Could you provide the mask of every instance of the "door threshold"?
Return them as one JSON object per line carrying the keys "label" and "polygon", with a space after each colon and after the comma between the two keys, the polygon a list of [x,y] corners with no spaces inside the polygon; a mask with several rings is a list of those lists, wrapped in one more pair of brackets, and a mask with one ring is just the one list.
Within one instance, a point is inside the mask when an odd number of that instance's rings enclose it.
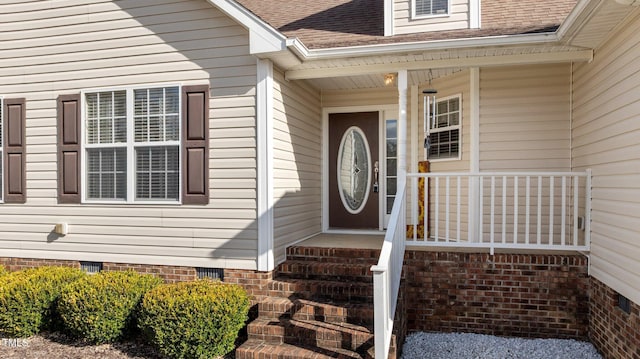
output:
{"label": "door threshold", "polygon": [[323,232],[323,233],[330,234],[349,234],[370,235],[382,235],[386,233],[386,230],[376,230],[370,229],[366,230],[352,229],[328,229],[324,231]]}

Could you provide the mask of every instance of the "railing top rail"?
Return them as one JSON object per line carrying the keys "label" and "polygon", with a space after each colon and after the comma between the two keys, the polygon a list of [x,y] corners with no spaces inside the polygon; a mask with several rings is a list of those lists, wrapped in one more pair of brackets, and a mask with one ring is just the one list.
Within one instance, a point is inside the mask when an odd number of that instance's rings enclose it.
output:
{"label": "railing top rail", "polygon": [[[394,235],[394,231],[389,228],[386,232],[378,263],[370,268],[372,272],[383,272],[388,269],[393,247]],[[399,218],[402,207],[402,201],[404,198],[406,190],[406,180],[400,178],[397,187],[396,200],[393,205],[390,217],[392,218]],[[391,221],[390,226],[391,228]]]}
{"label": "railing top rail", "polygon": [[449,177],[453,176],[470,177],[504,176],[529,176],[533,177],[542,176],[567,176],[586,177],[589,173],[585,171],[583,172],[445,172],[413,173],[407,173],[407,177]]}

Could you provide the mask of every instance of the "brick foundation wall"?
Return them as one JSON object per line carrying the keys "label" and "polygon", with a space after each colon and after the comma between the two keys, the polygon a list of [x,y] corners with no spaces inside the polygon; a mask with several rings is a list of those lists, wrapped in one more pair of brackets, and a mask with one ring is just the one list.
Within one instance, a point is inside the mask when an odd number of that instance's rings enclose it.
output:
{"label": "brick foundation wall", "polygon": [[589,336],[591,341],[602,354],[605,359],[640,359],[640,306],[636,303],[631,302],[631,312],[628,314],[618,307],[618,293],[598,280],[592,277],[591,279],[590,318],[590,325]]}
{"label": "brick foundation wall", "polygon": [[[135,264],[103,262],[103,271],[129,270],[133,270],[140,273],[153,274],[163,279],[165,282],[170,283],[193,280],[197,278],[195,267],[159,265]],[[228,283],[239,284],[253,297],[258,297],[265,292],[266,283],[271,280],[273,276],[272,272],[261,272],[249,270],[224,269],[224,282]],[[15,271],[23,269],[44,266],[64,266],[80,268],[80,261],[21,258],[16,258],[0,257],[0,264],[10,271]]]}
{"label": "brick foundation wall", "polygon": [[587,339],[589,312],[587,259],[580,255],[560,255],[488,254],[406,251],[405,266],[408,326],[409,331],[471,332],[507,336]]}

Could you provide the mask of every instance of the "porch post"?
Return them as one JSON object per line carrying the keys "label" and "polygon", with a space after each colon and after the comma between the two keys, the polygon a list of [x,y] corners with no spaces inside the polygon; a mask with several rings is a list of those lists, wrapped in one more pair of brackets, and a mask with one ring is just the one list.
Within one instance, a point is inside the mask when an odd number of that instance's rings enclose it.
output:
{"label": "porch post", "polygon": [[[480,119],[480,87],[479,68],[475,67],[470,69],[470,164],[470,172],[474,174],[480,172],[480,166],[479,151],[480,141],[479,137],[480,127],[479,123]],[[479,178],[472,175],[469,179],[469,202],[468,239],[470,243],[482,242],[481,227],[481,219],[479,216],[480,211],[479,204]]]}
{"label": "porch post", "polygon": [[258,59],[257,65],[256,106],[257,148],[257,209],[258,243],[257,268],[260,271],[270,271],[275,268],[274,257],[274,225],[273,208],[274,204],[273,185],[273,88],[273,65],[270,60]]}
{"label": "porch post", "polygon": [[397,163],[397,167],[398,182],[403,184],[406,179],[407,169],[407,101],[408,79],[407,70],[400,70],[398,73],[397,82],[399,99],[398,104],[399,110],[397,139],[398,143],[397,154],[398,158]]}

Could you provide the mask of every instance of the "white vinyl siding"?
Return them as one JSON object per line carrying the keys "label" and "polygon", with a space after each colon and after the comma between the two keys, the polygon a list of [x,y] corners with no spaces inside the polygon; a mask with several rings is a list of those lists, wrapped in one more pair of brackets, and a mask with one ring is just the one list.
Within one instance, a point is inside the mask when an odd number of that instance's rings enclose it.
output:
{"label": "white vinyl siding", "polygon": [[286,81],[281,71],[274,69],[274,218],[274,251],[276,264],[285,260],[285,249],[287,245],[321,232],[322,201],[321,192],[322,185],[321,144],[322,133],[321,122],[320,95],[319,91],[301,81]]}
{"label": "white vinyl siding", "polygon": [[591,244],[591,275],[636,303],[640,303],[640,112],[640,65],[637,60],[640,49],[640,15],[635,11],[627,22],[618,27],[618,31],[609,38],[595,51],[594,62],[574,65],[573,113],[572,130],[572,168],[576,170],[593,169]]}
{"label": "white vinyl siding", "polygon": [[[256,60],[249,53],[249,32],[203,0],[181,1],[174,0],[136,1],[70,0],[50,2],[33,1],[13,2],[0,5],[0,13],[10,14],[2,25],[2,40],[0,44],[0,92],[7,98],[26,97],[26,155],[27,201],[25,205],[0,207],[0,252],[6,257],[51,258],[153,264],[255,269],[257,253],[256,199],[255,104]],[[156,87],[164,82],[185,85],[210,84],[209,179],[210,200],[208,205],[108,204],[61,205],[57,203],[56,98],[62,94],[77,94],[86,89],[103,88]],[[69,223],[69,234],[62,239],[51,241],[49,237],[55,223]]]}
{"label": "white vinyl siding", "polygon": [[[470,27],[469,16],[469,0],[394,0],[394,12],[393,16],[394,32],[395,35],[430,31],[438,31],[460,29],[466,29]],[[436,5],[442,3],[449,3],[445,14],[442,14],[436,10],[442,8],[442,6],[435,6],[436,13],[432,15],[421,15],[415,10],[420,10],[422,3],[426,5],[425,10],[432,1]],[[418,3],[418,8],[413,9],[416,2]]]}
{"label": "white vinyl siding", "polygon": [[497,68],[484,68],[480,70],[480,171],[570,171],[570,65],[564,64],[546,65],[517,66]]}

